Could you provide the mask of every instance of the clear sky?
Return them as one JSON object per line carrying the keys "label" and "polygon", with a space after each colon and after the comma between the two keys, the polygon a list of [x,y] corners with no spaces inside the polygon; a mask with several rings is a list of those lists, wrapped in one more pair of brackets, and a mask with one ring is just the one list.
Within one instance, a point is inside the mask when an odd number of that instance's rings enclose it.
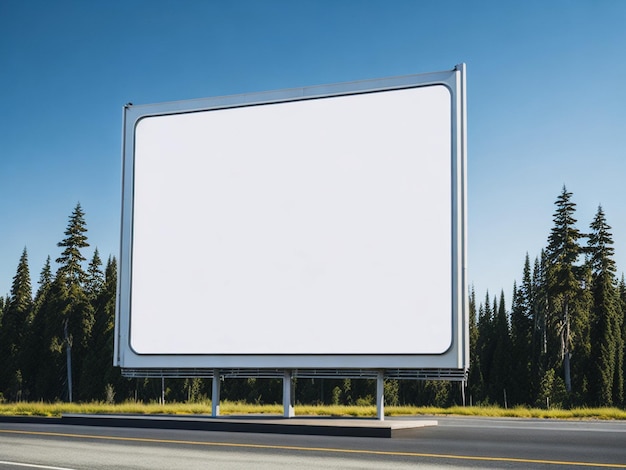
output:
{"label": "clear sky", "polygon": [[0,295],[8,294],[23,247],[27,247],[34,291],[47,256],[57,259],[69,216],[78,201],[85,212],[90,246],[84,253],[89,259],[97,246],[103,259],[118,255],[120,210],[122,107],[127,102],[143,104],[447,70],[464,61],[468,72],[468,136],[469,278],[481,300],[486,290],[498,295],[502,288],[509,302],[514,280],[520,279],[526,251],[533,259],[547,243],[556,199],[564,185],[574,194],[579,230],[586,231],[600,203],[603,207],[615,241],[615,257],[620,275],[626,268],[626,0],[480,1],[398,1],[338,0],[298,1],[118,0],[96,1],[0,0]]}

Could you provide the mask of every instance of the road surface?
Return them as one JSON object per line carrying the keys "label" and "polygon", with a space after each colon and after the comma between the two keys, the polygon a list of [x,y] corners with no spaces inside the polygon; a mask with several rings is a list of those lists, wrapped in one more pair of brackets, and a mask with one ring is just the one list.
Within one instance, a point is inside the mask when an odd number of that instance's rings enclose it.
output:
{"label": "road surface", "polygon": [[469,468],[547,469],[570,468],[626,468],[626,421],[574,421],[518,419],[438,417],[439,426],[414,429],[408,436],[393,439],[286,435],[152,429],[119,428],[44,424],[0,423],[0,469],[100,469],[228,469],[323,469],[428,468],[432,469]]}

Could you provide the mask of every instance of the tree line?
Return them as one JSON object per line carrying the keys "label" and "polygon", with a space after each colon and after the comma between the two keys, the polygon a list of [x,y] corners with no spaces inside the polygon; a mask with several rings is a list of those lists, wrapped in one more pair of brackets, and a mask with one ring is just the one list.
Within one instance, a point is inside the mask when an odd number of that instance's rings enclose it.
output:
{"label": "tree line", "polygon": [[576,205],[572,200],[572,194],[564,186],[555,203],[554,222],[545,247],[532,263],[527,254],[523,267],[521,284],[514,283],[511,310],[507,313],[503,294],[492,303],[488,293],[476,310],[475,292],[470,293],[470,344],[472,361],[468,384],[470,393],[480,402],[502,403],[544,406],[624,406],[626,326],[624,320],[626,309],[626,285],[623,274],[618,281],[611,230],[600,205],[586,233],[577,228]]}
{"label": "tree line", "polygon": [[[469,294],[470,340],[470,368],[467,382],[463,384],[442,381],[390,380],[385,381],[385,398],[388,405],[410,404],[444,406],[464,403],[537,406],[542,407],[595,406],[625,406],[626,285],[623,274],[618,281],[611,229],[600,206],[586,233],[577,229],[572,194],[564,188],[555,203],[554,223],[545,247],[532,263],[528,254],[524,260],[521,283],[513,283],[511,308],[507,311],[504,293],[492,298],[487,291],[482,302],[477,303],[474,288]],[[83,252],[89,247],[84,211],[78,203],[70,215],[64,238],[57,245],[61,250],[54,273],[50,256],[43,266],[34,296],[29,269],[27,248],[22,252],[9,294],[0,298],[0,400],[93,401],[117,402],[127,400],[201,401],[210,398],[211,379],[132,379],[122,377],[120,369],[112,366],[117,275],[116,259],[110,255],[104,265],[96,248],[88,262]],[[353,404],[375,404],[376,384],[372,379],[317,379],[297,379],[295,391],[298,403]],[[227,379],[222,385],[222,398],[261,403],[280,403],[282,399],[282,379]]]}

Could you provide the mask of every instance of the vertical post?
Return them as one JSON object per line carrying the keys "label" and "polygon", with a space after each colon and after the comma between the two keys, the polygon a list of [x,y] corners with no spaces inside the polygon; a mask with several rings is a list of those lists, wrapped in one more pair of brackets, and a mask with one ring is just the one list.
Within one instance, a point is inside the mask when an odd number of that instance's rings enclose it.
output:
{"label": "vertical post", "polygon": [[287,418],[295,417],[293,395],[292,370],[285,370],[283,377],[283,405],[284,411],[283,416]]}
{"label": "vertical post", "polygon": [[377,419],[383,422],[384,418],[384,371],[380,369],[377,373],[376,399],[377,413]]}
{"label": "vertical post", "polygon": [[213,369],[212,388],[212,400],[211,398],[212,406],[212,417],[218,417],[220,413],[220,373],[219,369]]}
{"label": "vertical post", "polygon": [[161,393],[161,404],[164,405],[165,405],[165,387],[164,376],[162,376],[161,379],[161,384],[162,388]]}
{"label": "vertical post", "polygon": [[467,406],[466,405],[466,382],[467,381],[463,380],[460,382],[461,386],[462,404],[463,407]]}

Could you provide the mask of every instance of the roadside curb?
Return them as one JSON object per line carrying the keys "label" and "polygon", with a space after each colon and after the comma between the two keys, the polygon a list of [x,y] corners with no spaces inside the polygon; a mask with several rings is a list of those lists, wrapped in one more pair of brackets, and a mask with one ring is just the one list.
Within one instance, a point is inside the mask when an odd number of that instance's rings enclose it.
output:
{"label": "roadside curb", "polygon": [[54,424],[61,425],[140,428],[190,430],[228,432],[310,435],[389,438],[400,437],[416,429],[428,426],[436,426],[439,422],[432,420],[392,420],[382,421],[365,418],[335,418],[301,417],[292,418],[257,416],[230,416],[217,418],[208,416],[145,415],[75,414],[63,414],[61,418],[55,417],[15,416],[0,416],[0,423]]}

